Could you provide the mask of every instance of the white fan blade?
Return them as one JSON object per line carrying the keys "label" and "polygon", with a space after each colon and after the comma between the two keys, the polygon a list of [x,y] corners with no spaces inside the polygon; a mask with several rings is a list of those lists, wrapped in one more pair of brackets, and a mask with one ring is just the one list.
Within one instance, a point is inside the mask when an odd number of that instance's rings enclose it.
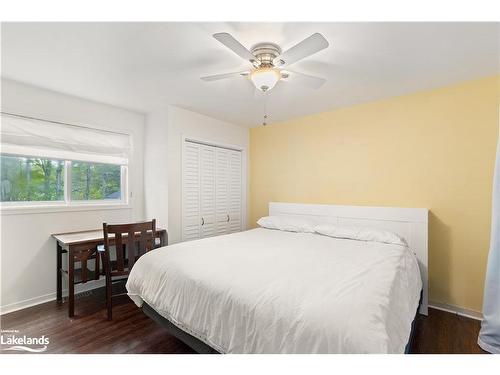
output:
{"label": "white fan blade", "polygon": [[228,33],[217,33],[212,35],[213,37],[230,49],[239,56],[246,60],[247,60],[253,63],[257,61],[255,56],[238,41],[234,37]]}
{"label": "white fan blade", "polygon": [[229,78],[237,76],[245,76],[249,74],[251,72],[247,71],[244,71],[240,72],[236,72],[220,74],[202,77],[201,76],[201,80],[206,81],[214,81]]}
{"label": "white fan blade", "polygon": [[317,52],[326,48],[330,45],[323,35],[319,33],[315,33],[284,52],[273,60],[273,64],[278,67],[282,66],[286,66],[294,63]]}
{"label": "white fan blade", "polygon": [[[288,74],[291,79],[290,80],[291,83],[297,83],[310,88],[315,89],[319,89],[326,81],[326,79],[322,78],[301,73],[294,72],[288,71],[282,71],[282,73]],[[285,78],[285,81],[289,80]]]}

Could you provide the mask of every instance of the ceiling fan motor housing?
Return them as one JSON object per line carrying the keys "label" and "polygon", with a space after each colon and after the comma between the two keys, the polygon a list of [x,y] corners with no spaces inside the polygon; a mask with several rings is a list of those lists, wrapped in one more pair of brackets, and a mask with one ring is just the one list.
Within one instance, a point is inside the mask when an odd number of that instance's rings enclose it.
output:
{"label": "ceiling fan motor housing", "polygon": [[281,54],[281,49],[277,44],[271,43],[266,42],[264,43],[259,43],[253,46],[250,52],[257,58],[258,62],[258,66],[263,67],[274,67],[273,60]]}

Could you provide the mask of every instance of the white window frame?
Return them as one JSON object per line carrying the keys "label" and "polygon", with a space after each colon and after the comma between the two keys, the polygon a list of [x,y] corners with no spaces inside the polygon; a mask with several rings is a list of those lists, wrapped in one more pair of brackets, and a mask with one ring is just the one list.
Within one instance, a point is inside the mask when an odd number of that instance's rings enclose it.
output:
{"label": "white window frame", "polygon": [[[5,202],[0,202],[1,214],[18,214],[34,212],[84,211],[108,209],[116,209],[131,208],[129,197],[129,189],[128,166],[124,165],[120,166],[121,185],[120,187],[121,197],[119,200],[115,199],[91,200],[71,200],[71,172],[72,160],[64,160],[64,200],[52,201],[27,201]],[[19,155],[1,154],[1,155],[17,157],[34,158],[33,156],[27,155]],[[50,160],[62,160],[48,157],[46,158]],[[104,164],[97,162],[89,162],[87,163]],[[39,155],[37,158],[41,158]]]}

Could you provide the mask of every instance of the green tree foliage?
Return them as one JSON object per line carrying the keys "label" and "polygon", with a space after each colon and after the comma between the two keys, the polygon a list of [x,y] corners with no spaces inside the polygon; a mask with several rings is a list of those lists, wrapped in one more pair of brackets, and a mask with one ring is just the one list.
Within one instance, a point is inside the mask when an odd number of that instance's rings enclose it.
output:
{"label": "green tree foliage", "polygon": [[[64,161],[1,155],[0,186],[1,202],[32,201],[53,201],[64,200]],[[78,200],[120,199],[121,173],[121,166],[114,165],[77,162],[73,161],[71,169],[71,176],[72,184],[71,199]]]}
{"label": "green tree foliage", "polygon": [[64,176],[64,161],[9,156],[1,155],[1,180],[0,185],[1,201],[55,201],[64,199],[64,190],[63,186]]}
{"label": "green tree foliage", "polygon": [[72,184],[71,198],[74,200],[90,200],[113,199],[120,199],[121,169],[119,165],[99,164],[80,162],[72,162],[71,176]]}

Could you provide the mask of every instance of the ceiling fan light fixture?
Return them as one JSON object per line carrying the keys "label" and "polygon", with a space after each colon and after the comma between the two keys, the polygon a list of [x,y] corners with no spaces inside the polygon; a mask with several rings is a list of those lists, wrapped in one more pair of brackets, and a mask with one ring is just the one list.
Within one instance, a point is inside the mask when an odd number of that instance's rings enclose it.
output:
{"label": "ceiling fan light fixture", "polygon": [[255,70],[250,74],[250,78],[253,83],[257,89],[263,92],[269,91],[274,87],[281,77],[280,73],[277,69],[271,68],[260,68]]}

